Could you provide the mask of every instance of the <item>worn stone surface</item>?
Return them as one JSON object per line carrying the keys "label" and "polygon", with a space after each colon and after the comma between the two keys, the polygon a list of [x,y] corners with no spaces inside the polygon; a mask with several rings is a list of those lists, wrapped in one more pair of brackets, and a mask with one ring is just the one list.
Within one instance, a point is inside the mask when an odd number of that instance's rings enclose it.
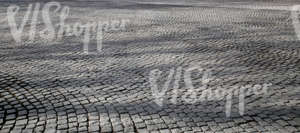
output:
{"label": "worn stone surface", "polygon": [[[209,0],[200,2],[195,0],[179,1],[172,0],[142,1],[133,0],[121,1],[114,0],[106,1],[72,1],[61,2],[62,5],[70,7],[70,15],[66,23],[70,24],[79,21],[83,23],[95,21],[118,20],[125,19],[130,20],[123,31],[109,31],[103,33],[103,48],[101,53],[87,55],[83,53],[82,38],[73,36],[64,37],[63,40],[47,41],[37,36],[34,42],[23,41],[24,45],[17,45],[13,39],[7,22],[1,22],[0,31],[0,132],[98,132],[160,132],[164,133],[201,132],[300,132],[300,42],[295,33],[290,14],[291,6],[299,3],[291,1],[250,0],[250,2],[222,0]],[[243,116],[239,114],[238,96],[233,96],[231,117],[225,117],[225,99],[188,103],[181,97],[188,92],[182,77],[179,83],[177,100],[172,102],[175,87],[171,86],[165,96],[162,108],[156,104],[149,81],[149,74],[151,70],[158,69],[163,71],[161,81],[165,81],[170,69],[181,67],[185,72],[191,65],[212,70],[213,79],[208,85],[214,89],[220,86],[225,90],[233,86],[240,86],[260,84],[271,84],[267,94],[256,95],[249,91],[252,95],[245,97],[245,111]],[[5,18],[7,8],[12,2],[0,1],[0,18]],[[196,71],[192,76],[195,87],[199,87],[201,83],[196,83],[202,75]],[[27,8],[28,2],[19,1],[13,4],[22,6],[20,10]],[[29,32],[30,22],[24,27],[24,35]],[[37,32],[45,27],[37,24]],[[26,11],[17,14],[23,17]],[[96,44],[95,39],[89,44]],[[58,18],[53,18],[54,23]]]}

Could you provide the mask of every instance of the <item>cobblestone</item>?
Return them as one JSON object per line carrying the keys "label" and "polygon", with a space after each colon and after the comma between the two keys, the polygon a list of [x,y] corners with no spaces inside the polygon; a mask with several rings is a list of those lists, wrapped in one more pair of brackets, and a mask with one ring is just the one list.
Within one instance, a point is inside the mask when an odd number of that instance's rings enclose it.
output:
{"label": "cobblestone", "polygon": [[[74,21],[87,22],[110,20],[130,20],[123,31],[109,31],[103,33],[103,51],[97,54],[84,54],[81,38],[73,36],[65,37],[61,40],[47,42],[42,38],[38,37],[32,42],[24,41],[24,45],[17,45],[11,36],[7,22],[0,22],[0,132],[6,133],[11,132],[81,132],[128,132],[147,133],[151,132],[164,133],[203,132],[222,132],[226,133],[241,132],[280,132],[289,133],[300,132],[300,59],[300,45],[291,18],[291,7],[300,3],[295,0],[284,1],[252,0],[248,2],[240,0],[189,0],[185,1],[175,0],[138,0],[82,1],[60,1],[65,5],[71,7],[68,25]],[[192,66],[196,66],[212,70],[213,79],[207,84],[214,89],[221,87],[225,90],[235,86],[240,86],[272,83],[266,95],[260,94],[253,90],[247,90],[244,115],[239,114],[239,96],[233,95],[231,117],[226,117],[225,108],[226,102],[222,99],[188,103],[182,98],[188,91],[183,79],[178,82],[178,90],[177,95],[173,95],[176,85],[169,87],[164,98],[163,106],[156,105],[149,81],[149,73],[155,69],[162,70],[160,82],[164,82],[171,68],[177,69],[181,67],[183,71],[180,77],[184,78],[184,72]],[[0,18],[5,18],[7,7],[13,2],[1,1],[0,8]],[[202,74],[196,72],[191,75],[195,88],[201,87],[200,81]],[[25,9],[31,1],[26,1],[13,3]],[[30,23],[25,24],[24,32],[29,31]],[[37,24],[37,31],[41,30],[43,26]],[[19,12],[19,16],[24,16],[26,12]],[[177,97],[176,102],[172,102],[173,97]],[[91,40],[90,45],[97,43]]]}

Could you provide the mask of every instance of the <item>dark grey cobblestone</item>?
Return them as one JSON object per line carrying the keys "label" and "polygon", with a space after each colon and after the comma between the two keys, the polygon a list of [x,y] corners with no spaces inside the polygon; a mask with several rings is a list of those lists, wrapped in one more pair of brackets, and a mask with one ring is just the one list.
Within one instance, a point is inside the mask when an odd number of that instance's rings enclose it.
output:
{"label": "dark grey cobblestone", "polygon": [[[103,33],[103,53],[89,55],[83,54],[81,40],[73,36],[65,38],[61,41],[44,43],[40,38],[31,44],[23,46],[16,46],[12,38],[7,24],[0,24],[0,133],[14,132],[18,133],[43,132],[57,132],[61,133],[74,132],[86,132],[167,133],[209,132],[222,133],[247,132],[264,132],[295,133],[300,131],[300,45],[293,27],[289,9],[294,5],[300,3],[292,0],[286,1],[250,0],[252,1],[214,0],[198,1],[194,0],[182,1],[177,0],[127,1],[114,0],[108,1],[96,0],[98,1],[68,1],[60,2],[71,8],[72,19],[84,22],[117,19],[130,19],[125,31]],[[238,98],[234,96],[231,117],[227,118],[224,111],[225,102],[221,100],[198,102],[191,104],[185,102],[181,97],[188,91],[183,81],[179,82],[177,103],[170,102],[175,87],[168,90],[165,99],[164,106],[160,107],[155,103],[148,80],[150,70],[159,69],[163,71],[162,79],[167,78],[167,72],[172,68],[182,67],[184,71],[192,65],[196,65],[205,69],[211,69],[216,78],[209,83],[209,87],[216,88],[220,86],[225,87],[272,83],[267,95],[250,95],[246,97],[246,110],[242,117],[238,112]],[[0,1],[0,18],[4,18],[7,8],[11,2]],[[28,2],[19,1],[14,4],[26,6]],[[199,79],[201,75],[194,74],[193,80]],[[199,82],[194,86],[200,86]]]}

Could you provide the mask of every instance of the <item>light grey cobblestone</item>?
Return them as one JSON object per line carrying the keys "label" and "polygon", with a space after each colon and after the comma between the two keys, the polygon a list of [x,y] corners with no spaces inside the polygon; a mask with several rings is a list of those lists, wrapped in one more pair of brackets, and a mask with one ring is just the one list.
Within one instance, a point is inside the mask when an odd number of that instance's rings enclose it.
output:
{"label": "light grey cobblestone", "polygon": [[[44,132],[56,131],[61,133],[74,132],[101,132],[105,133],[118,132],[152,133],[218,132],[222,133],[247,132],[274,132],[293,133],[300,132],[300,45],[292,23],[290,7],[300,3],[295,0],[284,1],[252,0],[248,2],[240,0],[190,0],[186,1],[174,0],[149,1],[143,0],[139,1],[129,0],[125,1],[117,0],[106,1],[98,0],[94,1],[60,1],[70,7],[70,21],[76,20],[85,22],[118,19],[125,19],[130,20],[124,31],[111,31],[103,33],[103,52],[96,54],[87,55],[83,53],[81,39],[74,36],[70,36],[63,39],[45,43],[43,39],[38,38],[32,43],[20,46],[16,45],[11,35],[8,24],[0,22],[0,132],[6,133],[13,132],[19,133]],[[183,80],[179,82],[178,93],[176,103],[172,102],[174,87],[170,87],[166,93],[163,106],[158,106],[155,102],[149,81],[149,72],[155,69],[162,70],[162,76],[160,81],[164,82],[170,69],[180,67],[184,70],[188,69],[192,64],[205,69],[211,69],[215,78],[207,85],[214,89],[221,85],[224,89],[237,86],[272,83],[266,95],[249,95],[245,97],[245,111],[243,116],[239,115],[238,104],[238,97],[234,96],[230,118],[225,117],[225,100],[217,100],[191,103],[186,103],[182,97],[188,90]],[[0,18],[4,18],[8,6],[13,2],[1,1],[0,8]],[[201,83],[195,82],[203,76],[195,71],[192,76],[195,88],[201,87]],[[31,1],[19,1],[13,4],[22,6],[20,10],[25,9]],[[26,34],[31,23],[27,23],[24,30]],[[19,12],[19,16],[24,16],[25,12]],[[44,27],[37,25],[38,30]]]}

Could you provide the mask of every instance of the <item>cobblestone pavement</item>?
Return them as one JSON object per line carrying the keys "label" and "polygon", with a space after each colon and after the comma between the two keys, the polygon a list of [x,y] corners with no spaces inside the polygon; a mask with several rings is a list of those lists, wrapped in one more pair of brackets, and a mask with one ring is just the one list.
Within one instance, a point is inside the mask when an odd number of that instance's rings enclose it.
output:
{"label": "cobblestone pavement", "polygon": [[[0,132],[78,132],[160,132],[164,133],[173,132],[273,132],[300,132],[300,42],[295,33],[292,23],[290,7],[298,2],[289,1],[253,0],[248,2],[217,0],[198,1],[194,0],[179,1],[145,1],[132,0],[122,1],[112,0],[102,1],[93,1],[83,2],[65,1],[60,4],[70,7],[70,15],[67,23],[126,19],[130,20],[124,31],[108,31],[103,33],[103,51],[98,54],[91,54],[87,55],[83,53],[81,38],[72,36],[65,37],[62,41],[47,42],[39,37],[33,42],[25,42],[23,46],[16,45],[6,21],[0,25]],[[238,95],[233,96],[231,116],[225,117],[225,99],[188,103],[181,98],[188,90],[182,78],[177,85],[178,89],[177,102],[171,102],[174,88],[170,87],[165,95],[163,107],[158,106],[152,93],[149,81],[149,74],[151,70],[158,69],[163,72],[161,79],[163,83],[172,68],[181,68],[185,70],[193,66],[212,70],[213,80],[207,84],[213,89],[221,85],[226,92],[233,86],[238,86],[262,84],[271,84],[266,95],[246,95],[245,100],[245,111],[243,116],[239,114]],[[0,6],[0,18],[6,18],[6,8],[11,4],[19,5],[23,9],[27,8],[28,2],[2,2]],[[193,83],[202,75],[196,72],[192,74]],[[30,27],[28,22],[24,30],[27,35]],[[196,88],[200,83],[194,83]],[[37,24],[38,29],[43,27]],[[19,13],[24,15],[26,11]]]}

